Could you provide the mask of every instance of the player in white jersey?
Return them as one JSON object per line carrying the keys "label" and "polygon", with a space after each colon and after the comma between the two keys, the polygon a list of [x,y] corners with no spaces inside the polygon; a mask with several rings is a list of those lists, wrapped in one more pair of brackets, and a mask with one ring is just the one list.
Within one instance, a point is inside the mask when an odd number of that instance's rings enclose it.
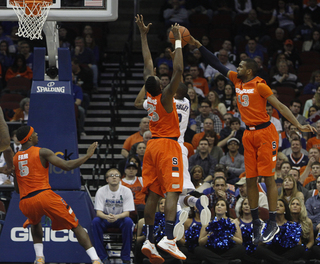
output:
{"label": "player in white jersey", "polygon": [[[179,200],[179,204],[183,207],[181,208],[198,206],[197,207],[200,213],[200,218],[203,225],[207,225],[211,217],[211,213],[208,207],[209,202],[207,196],[202,196],[199,198],[189,195],[188,194],[196,189],[191,181],[191,177],[188,168],[189,168],[188,157],[188,151],[184,144],[184,135],[188,125],[190,112],[190,104],[189,100],[185,97],[187,94],[187,88],[184,84],[180,83],[179,87],[174,97],[174,101],[176,105],[177,112],[179,119],[180,133],[180,137],[177,139],[182,151],[183,165],[183,191],[180,195]],[[175,226],[174,231],[174,235],[178,241],[183,235],[184,231],[183,225],[186,220],[188,216],[188,212],[184,210],[180,210],[178,214],[178,220]],[[142,88],[136,99],[135,104],[136,108],[143,109],[147,110],[147,100],[144,100],[144,88]]]}

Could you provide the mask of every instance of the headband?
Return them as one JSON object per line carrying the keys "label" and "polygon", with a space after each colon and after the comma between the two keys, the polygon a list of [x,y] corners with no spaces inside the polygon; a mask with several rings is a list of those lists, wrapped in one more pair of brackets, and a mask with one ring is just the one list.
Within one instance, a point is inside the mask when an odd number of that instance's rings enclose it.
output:
{"label": "headband", "polygon": [[22,144],[26,143],[34,131],[34,129],[31,125],[30,127],[30,130],[26,137],[25,137],[21,140],[20,141],[21,145]]}

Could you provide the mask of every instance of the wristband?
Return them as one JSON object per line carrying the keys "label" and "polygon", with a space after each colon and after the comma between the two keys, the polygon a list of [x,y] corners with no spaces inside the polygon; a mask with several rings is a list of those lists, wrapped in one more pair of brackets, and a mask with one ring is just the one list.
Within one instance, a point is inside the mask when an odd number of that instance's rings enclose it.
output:
{"label": "wristband", "polygon": [[182,48],[181,41],[182,40],[175,40],[175,49],[180,48]]}

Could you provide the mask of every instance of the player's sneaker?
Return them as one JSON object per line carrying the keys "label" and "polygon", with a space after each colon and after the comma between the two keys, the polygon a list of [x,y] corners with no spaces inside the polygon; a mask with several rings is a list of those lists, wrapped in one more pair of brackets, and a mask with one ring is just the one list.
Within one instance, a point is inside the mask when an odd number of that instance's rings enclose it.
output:
{"label": "player's sneaker", "polygon": [[145,256],[147,256],[152,264],[161,264],[165,261],[164,260],[160,255],[157,250],[155,246],[155,244],[153,244],[148,240],[147,239],[144,243],[142,248],[141,251]]}
{"label": "player's sneaker", "polygon": [[266,228],[263,233],[260,239],[261,242],[265,243],[270,242],[279,231],[280,230],[276,222],[277,221],[268,221],[266,227]]}
{"label": "player's sneaker", "polygon": [[94,260],[93,259],[92,264],[110,264],[110,261],[107,259],[106,258],[107,262],[102,262],[99,258],[98,260]]}
{"label": "player's sneaker", "polygon": [[183,237],[184,233],[184,224],[188,217],[188,212],[184,209],[180,211],[178,223],[175,226],[173,232],[174,238],[175,236],[176,241],[178,241]]}
{"label": "player's sneaker", "polygon": [[36,256],[36,261],[35,259],[34,264],[45,264],[45,260],[44,256]]}
{"label": "player's sneaker", "polygon": [[208,225],[209,221],[210,223],[211,216],[211,212],[208,207],[209,203],[209,200],[207,196],[205,195],[203,195],[197,200],[196,205],[196,206],[199,211],[201,224],[204,225]]}
{"label": "player's sneaker", "polygon": [[176,244],[176,240],[175,239],[171,240],[169,240],[168,241],[167,236],[164,236],[157,245],[158,247],[167,252],[172,256],[178,259],[185,260],[186,258],[186,257],[179,249]]}
{"label": "player's sneaker", "polygon": [[253,221],[256,221],[253,223],[253,227],[252,240],[253,244],[256,245],[259,243],[261,238],[262,232],[265,226],[265,223],[259,219]]}

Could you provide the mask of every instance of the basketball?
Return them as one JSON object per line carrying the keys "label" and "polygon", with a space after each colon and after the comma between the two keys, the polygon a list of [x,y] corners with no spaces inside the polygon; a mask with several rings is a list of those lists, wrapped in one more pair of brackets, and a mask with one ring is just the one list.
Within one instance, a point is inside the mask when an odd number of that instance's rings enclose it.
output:
{"label": "basketball", "polygon": [[[190,39],[190,33],[188,29],[182,26],[180,26],[179,29],[181,36],[181,44],[183,48],[189,41]],[[173,34],[172,31],[170,31],[169,36],[170,41],[174,46],[175,44],[175,39]]]}

